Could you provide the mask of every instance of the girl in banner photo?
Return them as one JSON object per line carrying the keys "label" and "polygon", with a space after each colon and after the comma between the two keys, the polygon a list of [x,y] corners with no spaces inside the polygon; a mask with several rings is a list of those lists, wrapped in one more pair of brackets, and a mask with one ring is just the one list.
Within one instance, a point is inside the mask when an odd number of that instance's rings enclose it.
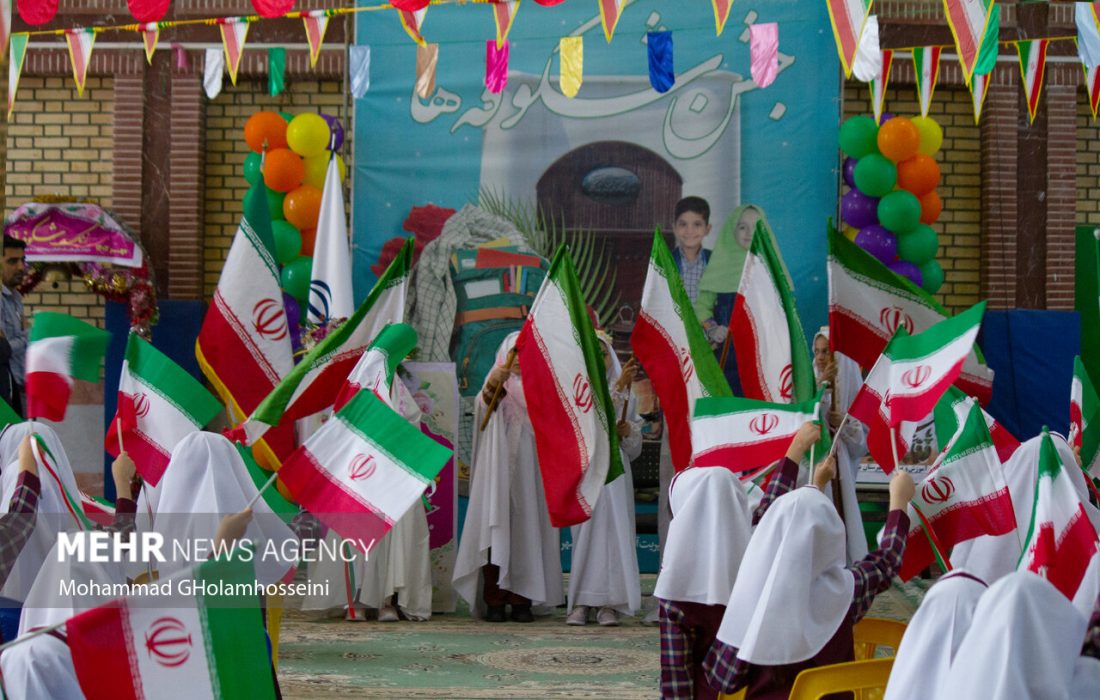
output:
{"label": "girl in banner photo", "polygon": [[[457,593],[469,604],[472,614],[492,622],[505,622],[509,606],[512,621],[533,622],[534,607],[553,608],[564,602],[559,533],[551,524],[537,458],[533,429],[527,411],[519,365],[515,362],[506,369],[509,355],[518,337],[518,332],[509,335],[499,347],[494,368],[489,372],[475,409],[469,503],[456,559],[453,581]],[[479,430],[499,386],[498,403],[483,432]]]}

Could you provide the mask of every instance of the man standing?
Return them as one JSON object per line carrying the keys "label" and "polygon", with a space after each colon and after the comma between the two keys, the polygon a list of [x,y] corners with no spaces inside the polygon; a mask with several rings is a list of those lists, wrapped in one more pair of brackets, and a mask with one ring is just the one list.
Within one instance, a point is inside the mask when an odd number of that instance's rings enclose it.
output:
{"label": "man standing", "polygon": [[23,241],[5,235],[3,240],[2,259],[0,263],[0,280],[2,284],[0,291],[0,398],[4,398],[19,415],[23,416],[22,402],[27,342],[27,333],[24,327],[24,314],[22,296],[17,289],[26,276],[25,245]]}

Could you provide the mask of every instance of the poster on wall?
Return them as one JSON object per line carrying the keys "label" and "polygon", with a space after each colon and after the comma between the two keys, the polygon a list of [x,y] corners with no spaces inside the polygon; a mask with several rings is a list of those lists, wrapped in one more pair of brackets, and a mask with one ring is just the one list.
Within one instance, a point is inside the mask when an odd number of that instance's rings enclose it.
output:
{"label": "poster on wall", "polygon": [[[358,13],[355,41],[371,48],[370,89],[355,104],[353,215],[356,294],[365,296],[374,278],[370,269],[387,239],[406,235],[401,226],[412,209],[429,203],[458,210],[487,193],[516,207],[547,213],[571,229],[586,229],[604,237],[616,262],[619,288],[626,303],[640,289],[654,226],[671,231],[675,202],[685,195],[700,195],[711,203],[712,240],[726,216],[742,203],[755,203],[765,209],[794,280],[805,328],[825,321],[825,220],[835,212],[837,191],[838,60],[825,5],[762,0],[737,5],[721,36],[716,36],[712,4],[636,0],[626,5],[610,45],[604,38],[597,2],[573,2],[550,7],[523,2],[511,30],[507,82],[498,94],[485,88],[486,40],[496,38],[492,7],[472,4],[429,6],[420,29],[426,40],[439,46],[434,87],[424,99],[415,93],[417,49],[393,12]],[[775,81],[762,89],[750,77],[749,25],[778,23],[778,69]],[[675,81],[665,93],[651,86],[647,50],[648,32],[671,31]],[[573,99],[561,92],[559,42],[565,36],[583,40],[583,82]]]}

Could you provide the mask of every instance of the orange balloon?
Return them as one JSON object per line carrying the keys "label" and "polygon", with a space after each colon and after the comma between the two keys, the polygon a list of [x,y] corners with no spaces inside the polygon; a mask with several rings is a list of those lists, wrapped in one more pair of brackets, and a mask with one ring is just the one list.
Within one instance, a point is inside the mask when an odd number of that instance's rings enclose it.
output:
{"label": "orange balloon", "polygon": [[937,192],[933,190],[925,194],[919,198],[921,209],[920,222],[924,224],[931,225],[937,221],[942,211],[943,207],[942,201]]}
{"label": "orange balloon", "polygon": [[920,142],[920,133],[916,126],[906,117],[894,117],[883,124],[879,129],[877,137],[877,144],[882,155],[895,163],[907,160],[918,153]]}
{"label": "orange balloon", "polygon": [[286,148],[279,148],[267,153],[262,166],[264,181],[267,187],[277,192],[286,193],[300,186],[304,177],[305,171],[301,157]]}
{"label": "orange balloon", "polygon": [[922,154],[918,154],[898,164],[897,169],[898,174],[897,181],[898,187],[911,192],[919,197],[935,189],[940,182],[941,174],[938,164],[932,157]]}
{"label": "orange balloon", "polygon": [[308,185],[303,185],[288,193],[283,203],[283,211],[287,221],[296,227],[303,235],[303,250],[302,255],[310,255],[306,251],[305,230],[315,228],[318,220],[322,194],[318,188]]}
{"label": "orange balloon", "polygon": [[244,133],[246,142],[252,151],[258,153],[264,153],[266,141],[266,151],[287,147],[286,135],[288,124],[277,112],[262,111],[252,115],[246,123]]}
{"label": "orange balloon", "polygon": [[301,251],[300,255],[309,257],[313,257],[316,238],[316,228],[309,228],[299,231],[302,241]]}

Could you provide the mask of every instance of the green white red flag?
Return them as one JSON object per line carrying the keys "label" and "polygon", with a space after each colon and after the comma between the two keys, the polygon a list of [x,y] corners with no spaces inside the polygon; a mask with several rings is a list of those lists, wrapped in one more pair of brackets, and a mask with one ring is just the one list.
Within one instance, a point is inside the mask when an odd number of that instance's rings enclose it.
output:
{"label": "green white red flag", "polygon": [[204,427],[224,409],[221,403],[197,380],[165,355],[135,333],[130,333],[119,380],[117,412],[112,420],[104,443],[106,452],[118,457],[120,428],[123,446],[135,463],[144,480],[153,486],[158,484],[168,464],[171,452],[184,437]]}
{"label": "green white red flag", "polygon": [[338,411],[362,389],[366,388],[391,407],[392,385],[399,364],[416,348],[417,334],[411,326],[399,322],[388,325],[376,336],[348,375],[335,401],[334,410]]}
{"label": "green white red flag", "polygon": [[452,452],[425,435],[369,391],[360,391],[283,464],[278,476],[296,501],[366,554],[420,498],[452,456]]}
{"label": "green white red flag", "polygon": [[1082,467],[1088,474],[1095,475],[1100,472],[1100,420],[1097,415],[1100,405],[1100,401],[1080,357],[1076,356],[1074,360],[1074,370],[1071,388],[1070,417],[1070,442],[1074,447],[1079,448]]}
{"label": "green white red flag", "polygon": [[1017,526],[1012,502],[999,459],[980,406],[968,397],[962,402],[967,406],[966,416],[958,431],[936,464],[917,488],[910,508],[911,526],[899,577],[907,581],[935,561],[936,555],[929,538],[922,530],[922,526],[934,532],[937,547],[948,550],[959,543],[983,535],[1001,535],[1014,531]]}
{"label": "green white red flag", "polygon": [[[283,302],[279,268],[274,255],[274,240],[271,230],[265,187],[261,182],[245,197],[243,217],[236,233],[196,343],[196,354],[199,365],[211,385],[227,407],[230,421],[235,425],[244,422],[294,367],[290,329]],[[269,433],[257,444],[257,458],[270,470],[295,449],[292,425],[282,430]]]}
{"label": "green white red flag", "polygon": [[294,420],[320,412],[333,405],[349,374],[377,334],[388,324],[403,321],[409,276],[412,265],[413,240],[409,239],[355,313],[318,343],[286,376],[260,404],[243,427],[249,442],[254,442],[275,426],[292,426]]}
{"label": "green white red flag", "polygon": [[844,69],[846,77],[850,78],[852,74],[852,68],[859,45],[865,22],[870,13],[873,0],[827,0],[827,5],[841,63]]}
{"label": "green white red flag", "polygon": [[736,473],[744,472],[772,464],[784,456],[799,428],[806,422],[815,420],[820,400],[820,395],[808,401],[799,403],[772,403],[737,397],[717,397],[701,398],[697,402],[691,422],[693,451],[692,464],[698,467],[724,467]]}
{"label": "green white red flag", "polygon": [[1091,68],[1083,66],[1085,74],[1085,85],[1093,120],[1096,120],[1100,103],[1100,65]]}
{"label": "green white red flag", "polygon": [[991,74],[979,74],[975,73],[972,77],[969,87],[971,94],[975,125],[980,122],[980,118],[989,87]]}
{"label": "green white red flag", "polygon": [[729,326],[737,358],[738,369],[745,397],[762,401],[791,403],[810,399],[814,392],[815,381],[808,347],[794,300],[793,290],[779,255],[762,223],[758,223],[744,266]]}
{"label": "green white red flag", "polygon": [[[873,365],[889,340],[900,327],[910,334],[919,333],[948,317],[948,312],[928,294],[904,278],[893,273],[878,260],[836,231],[830,228],[828,261],[830,342],[832,350],[849,356],[865,369]],[[976,397],[984,406],[992,395],[993,372],[983,364],[976,350],[966,360],[957,385],[968,395]]]}
{"label": "green white red flag", "polygon": [[941,50],[939,46],[913,48],[912,55],[921,113],[922,117],[927,117],[929,112],[931,103],[938,77]]}
{"label": "green white red flag", "polygon": [[551,524],[555,527],[571,526],[588,520],[605,484],[623,473],[614,406],[609,391],[601,347],[594,330],[568,250],[562,246],[556,255],[516,343],[517,356],[523,375],[522,385],[533,429]]}
{"label": "green white red flag", "polygon": [[75,380],[99,383],[100,368],[110,337],[109,333],[85,322],[64,314],[49,312],[39,312],[34,315],[27,346],[25,387],[28,419],[43,418],[55,421],[63,421]]}
{"label": "green white red flag", "polygon": [[[947,445],[957,434],[967,419],[970,407],[971,397],[967,397],[958,387],[952,386],[944,394],[933,411],[934,428],[938,444],[942,447]],[[983,416],[1000,461],[1005,464],[1020,445],[1020,441],[1002,425],[982,409]]]}
{"label": "green white red flag", "polygon": [[1030,122],[1034,122],[1039,103],[1045,70],[1047,49],[1050,39],[1038,39],[1036,40],[1020,40],[1016,42],[1025,97],[1027,103]]}
{"label": "green white red flag", "polygon": [[79,497],[84,514],[88,520],[102,527],[109,527],[114,523],[115,510],[114,506],[103,500],[90,496],[81,490]]}
{"label": "green white red flag", "polygon": [[884,113],[884,106],[886,89],[889,81],[894,51],[888,49],[882,51],[882,57],[881,68],[877,76],[872,79],[869,84],[872,107],[874,118],[876,123],[881,123],[882,117]]}
{"label": "green white red flag", "polygon": [[[201,700],[265,700],[276,695],[258,597],[229,592],[256,584],[253,564],[236,558],[213,559],[198,565],[190,575],[195,585],[181,586],[173,579],[174,599],[155,605],[140,605],[130,598],[122,598],[78,614],[66,622],[67,641],[77,679],[86,700],[138,700],[146,698]],[[177,592],[181,589],[197,591],[190,596]]]}
{"label": "green white red flag", "polygon": [[947,21],[953,34],[965,82],[969,83],[979,58],[981,45],[995,0],[944,0]]}
{"label": "green white red flag", "polygon": [[674,261],[666,243],[658,230],[655,234],[640,308],[631,341],[634,354],[650,378],[659,399],[668,431],[672,462],[675,470],[679,471],[690,466],[693,451],[690,421],[697,400],[704,397],[730,397],[732,393],[693,310]]}
{"label": "green white red flag", "polygon": [[[891,431],[885,400],[889,392],[890,372],[890,360],[884,352],[869,371],[859,392],[849,408],[849,415],[864,423],[868,427],[867,446],[870,454],[885,474],[890,474],[908,451],[917,423],[904,420]],[[908,338],[908,332],[901,326],[888,346],[901,338]]]}
{"label": "green white red flag", "polygon": [[1065,469],[1049,434],[1044,430],[1039,458],[1038,474],[1031,520],[1020,560],[1017,568],[1037,573],[1049,581],[1072,601],[1093,558],[1097,555],[1098,535],[1087,515],[1069,474]]}

